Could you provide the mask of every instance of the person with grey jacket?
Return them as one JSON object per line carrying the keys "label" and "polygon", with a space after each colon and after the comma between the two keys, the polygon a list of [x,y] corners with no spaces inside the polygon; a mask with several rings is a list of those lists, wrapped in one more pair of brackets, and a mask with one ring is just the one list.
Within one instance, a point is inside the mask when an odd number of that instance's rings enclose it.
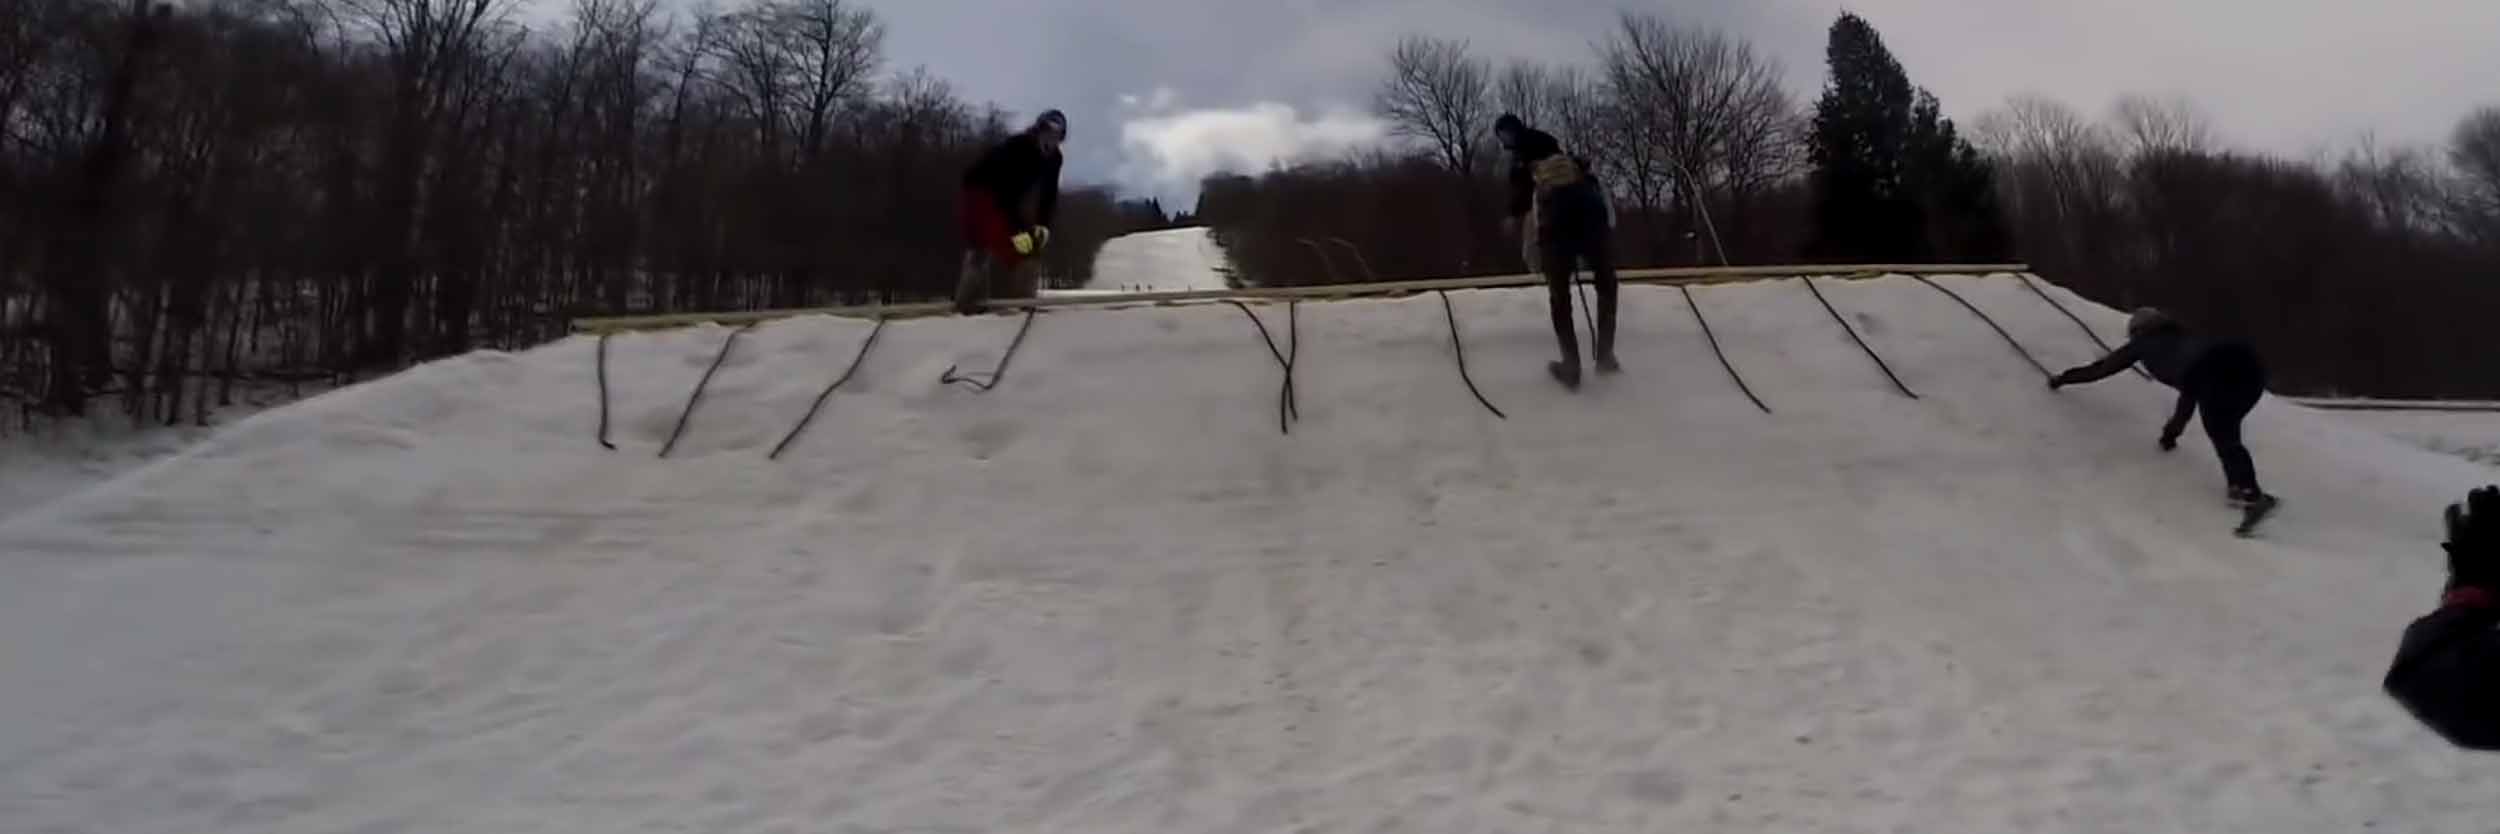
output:
{"label": "person with grey jacket", "polygon": [[2242,438],[2241,423],[2266,392],[2267,372],[2255,350],[2243,342],[2203,338],[2161,310],[2147,307],[2132,313],[2128,324],[2129,342],[2098,361],[2060,373],[2049,381],[2050,388],[2097,382],[2139,363],[2157,380],[2179,391],[2176,406],[2158,441],[2163,452],[2174,450],[2188,420],[2201,410],[2203,426],[2225,472],[2230,502],[2241,507],[2269,511],[2278,500],[2260,487],[2252,457]]}

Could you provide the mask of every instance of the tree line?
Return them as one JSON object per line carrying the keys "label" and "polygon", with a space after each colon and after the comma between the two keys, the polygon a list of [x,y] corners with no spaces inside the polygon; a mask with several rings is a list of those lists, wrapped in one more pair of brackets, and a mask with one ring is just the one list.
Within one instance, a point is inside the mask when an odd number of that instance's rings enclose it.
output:
{"label": "tree line", "polygon": [[1380,279],[1520,272],[1516,247],[1499,233],[1503,161],[1489,134],[1495,115],[1515,112],[1588,161],[1606,185],[1617,215],[1616,258],[1624,266],[1871,262],[2030,262],[2039,271],[2107,305],[2164,305],[2215,334],[2250,339],[2275,362],[2278,391],[2383,396],[2500,396],[2500,351],[2474,349],[2482,319],[2500,308],[2500,107],[2466,118],[2446,148],[2360,148],[2339,159],[2292,161],[2224,149],[2195,106],[2182,100],[2124,96],[2101,121],[2039,97],[2018,96],[1960,127],[1910,77],[1866,19],[1843,13],[1830,29],[1820,97],[1808,104],[1791,98],[1779,63],[1727,33],[1626,12],[1587,62],[1494,64],[1457,41],[1407,37],[1388,53],[1374,108],[1403,141],[1397,147],[1252,175],[1220,174],[1205,180],[1196,214],[1215,228],[1246,284],[1284,285],[1364,278],[1331,274],[1307,241],[1348,240],[1368,255]]}
{"label": "tree line", "polygon": [[2054,100],[2021,95],[1980,117],[1977,132],[2002,171],[2001,188],[2024,257],[2042,272],[2113,307],[2162,306],[2214,333],[2249,339],[2273,362],[2277,390],[2362,397],[2500,397],[2500,355],[2485,337],[2493,311],[2500,311],[2500,108],[2483,108],[2457,124],[2446,147],[2383,148],[2370,141],[2339,155],[2295,162],[2221,147],[2209,121],[2187,100],[2124,96],[2098,121]]}
{"label": "tree line", "polygon": [[[994,105],[974,105],[929,71],[885,67],[883,22],[854,0],[743,0],[727,8],[679,14],[653,0],[576,0],[558,24],[533,29],[518,22],[513,0],[209,0],[174,8],[111,0],[0,0],[0,405],[17,402],[21,417],[85,414],[92,400],[117,401],[134,420],[200,419],[246,384],[329,382],[481,347],[512,348],[558,337],[574,315],[794,306],[945,297],[957,275],[956,178],[977,153],[1022,124]],[[1082,284],[1102,239],[1166,222],[1159,205],[1121,202],[1105,188],[1068,189],[1043,270],[1052,285]]]}

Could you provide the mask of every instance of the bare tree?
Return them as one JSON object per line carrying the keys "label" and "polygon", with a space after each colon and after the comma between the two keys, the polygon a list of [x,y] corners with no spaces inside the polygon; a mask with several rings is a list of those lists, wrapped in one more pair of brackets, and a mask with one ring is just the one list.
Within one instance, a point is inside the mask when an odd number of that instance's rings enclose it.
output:
{"label": "bare tree", "polygon": [[1412,36],[1402,39],[1391,54],[1391,74],[1376,93],[1376,108],[1397,134],[1428,143],[1446,169],[1464,176],[1476,170],[1483,139],[1489,131],[1491,72],[1485,60],[1471,56],[1467,43]]}
{"label": "bare tree", "polygon": [[1610,77],[1599,99],[1594,145],[1612,190],[1625,197],[1636,210],[1618,222],[1628,226],[1637,225],[1649,234],[1632,236],[1650,241],[1649,259],[1665,259],[1669,232],[1656,223],[1670,199],[1670,191],[1677,179],[1653,120],[1644,117],[1643,110],[1629,103],[1631,96]]}
{"label": "bare tree", "polygon": [[842,0],[786,0],[786,5],[775,7],[775,16],[789,37],[788,43],[801,74],[796,87],[803,108],[800,137],[802,151],[811,156],[821,153],[830,114],[839,103],[862,94],[881,56],[884,30],[870,9],[849,5]]}
{"label": "bare tree", "polygon": [[2460,191],[2458,213],[2476,235],[2490,245],[2500,248],[2500,107],[2483,107],[2470,114],[2458,124],[2452,135],[2448,155],[2451,164],[2462,173],[2466,181]]}
{"label": "bare tree", "polygon": [[1730,240],[1751,241],[1757,222],[1757,202],[1762,194],[1803,171],[1807,162],[1804,151],[1808,117],[1789,96],[1774,72],[1758,74],[1738,98],[1734,117],[1724,141],[1719,169],[1728,204],[1726,223]]}
{"label": "bare tree", "polygon": [[364,359],[373,364],[394,365],[407,353],[406,327],[418,271],[416,238],[424,194],[421,182],[429,157],[447,139],[446,114],[455,104],[462,78],[484,54],[491,30],[501,27],[517,0],[333,0],[350,26],[382,45],[391,78],[391,119],[383,143],[379,200],[370,234],[369,250],[376,261],[369,318],[373,334]]}
{"label": "bare tree", "polygon": [[2118,247],[2125,168],[2110,132],[2062,102],[2036,95],[2016,95],[2001,106],[1984,112],[1973,125],[1974,143],[1998,161],[2000,196],[2011,213],[2036,227],[2017,231],[2037,257],[2079,259],[2096,250]]}
{"label": "bare tree", "polygon": [[2016,94],[1999,107],[1985,111],[1974,121],[1972,131],[1974,143],[1989,153],[2007,156],[2055,156],[2077,147],[2100,144],[2105,141],[2099,129],[2073,108],[2059,101],[2035,94]]}
{"label": "bare tree", "polygon": [[[197,419],[254,380],[319,383],[475,345],[511,348],[560,335],[570,315],[933,297],[946,291],[958,251],[949,181],[1006,127],[924,71],[873,86],[879,31],[854,0],[732,0],[729,12],[674,26],[658,0],[573,0],[570,17],[535,32],[502,22],[500,0],[190,0],[163,12],[123,11],[123,0],[0,0],[0,398],[29,423],[39,402],[67,414],[109,391],[136,420]],[[1081,281],[1101,237],[1165,221],[1159,207],[1071,191],[1052,253],[1053,280]]]}
{"label": "bare tree", "polygon": [[1555,92],[1551,74],[1543,65],[1523,59],[1510,62],[1502,69],[1494,86],[1494,104],[1500,111],[1515,115],[1531,125],[1545,126],[1552,120]]}
{"label": "bare tree", "polygon": [[15,136],[17,105],[30,91],[36,68],[45,64],[53,47],[49,36],[64,28],[61,22],[67,11],[59,0],[0,0],[0,141]]}
{"label": "bare tree", "polygon": [[800,94],[797,89],[800,70],[795,53],[786,48],[782,22],[775,6],[758,4],[722,15],[707,40],[717,61],[712,82],[733,97],[744,109],[768,158],[781,158],[794,101]]}
{"label": "bare tree", "polygon": [[1581,155],[1596,171],[1608,170],[1610,163],[1601,135],[1605,129],[1607,101],[1606,92],[1600,80],[1580,67],[1567,65],[1546,75],[1545,110],[1545,126],[1566,147]]}
{"label": "bare tree", "polygon": [[2365,135],[2335,168],[2337,183],[2350,196],[2370,208],[2374,220],[2384,229],[2408,232],[2429,232],[2445,221],[2441,185],[2434,169],[2434,157],[2425,149],[2409,147],[2383,149],[2373,136]]}
{"label": "bare tree", "polygon": [[[1713,30],[1677,27],[1656,16],[1627,12],[1619,18],[1617,31],[1601,53],[1604,71],[1627,117],[1639,122],[1639,133],[1658,145],[1664,164],[1682,185],[1677,191],[1687,206],[1685,227],[1701,244],[1705,227],[1702,202],[1713,192],[1756,189],[1783,170],[1776,152],[1783,134],[1779,121],[1793,108],[1781,87],[1781,71],[1748,44]],[[1746,147],[1740,151],[1732,148],[1741,131]]]}
{"label": "bare tree", "polygon": [[2075,201],[2106,195],[2115,185],[2117,161],[2108,133],[2062,102],[2036,95],[2019,95],[2009,98],[2004,106],[1984,112],[1973,125],[1974,144],[1994,155],[2028,168],[2027,174],[2041,179],[2048,191],[2060,200],[2059,211],[2071,212]]}
{"label": "bare tree", "polygon": [[2112,119],[2127,142],[2129,156],[2135,157],[2157,152],[2201,152],[2211,147],[2214,141],[2210,120],[2191,100],[2181,96],[2158,98],[2129,93],[2117,99],[2112,108]]}

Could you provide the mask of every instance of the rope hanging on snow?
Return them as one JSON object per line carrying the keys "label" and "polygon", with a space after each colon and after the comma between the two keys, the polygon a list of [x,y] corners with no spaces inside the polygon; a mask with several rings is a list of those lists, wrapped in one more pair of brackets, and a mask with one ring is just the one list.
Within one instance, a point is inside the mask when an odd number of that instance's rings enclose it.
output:
{"label": "rope hanging on snow", "polygon": [[1765,414],[1770,414],[1774,411],[1754,392],[1735,368],[1722,348],[1689,286],[1678,286],[1700,326],[1711,348],[1731,378],[1744,394]]}
{"label": "rope hanging on snow", "polygon": [[768,454],[768,460],[776,460],[812,421],[832,394],[849,380],[859,369],[887,323],[887,318],[879,317],[860,347],[853,361],[843,373],[822,390],[802,417]]}
{"label": "rope hanging on snow", "polygon": [[1038,309],[1028,309],[1022,323],[1005,351],[992,371],[986,374],[957,374],[957,365],[951,365],[941,373],[941,384],[967,384],[985,393],[991,390],[999,384],[1013,357],[1032,325]]}
{"label": "rope hanging on snow", "polygon": [[1243,312],[1254,324],[1263,340],[1284,371],[1284,378],[1280,392],[1279,407],[1280,432],[1290,435],[1290,421],[1299,421],[1298,404],[1294,384],[1293,373],[1298,356],[1298,302],[1288,302],[1289,332],[1289,349],[1280,350],[1262,320],[1245,304],[1239,301],[1227,301]]}
{"label": "rope hanging on snow", "polygon": [[1977,316],[2008,343],[2014,351],[2045,376],[2055,376],[2052,372],[2035,357],[2007,331],[1983,311],[1957,293],[1925,276],[1911,275],[1914,279],[1951,297],[1963,307]]}
{"label": "rope hanging on snow", "polygon": [[685,432],[708,384],[730,354],[739,337],[755,327],[757,323],[750,323],[732,331],[723,343],[714,360],[700,379],[690,396],[687,404],[670,435],[658,454],[658,458],[666,458]]}
{"label": "rope hanging on snow", "polygon": [[1299,342],[1298,329],[1298,301],[1288,301],[1288,312],[1289,345],[1287,351],[1285,397],[1294,420],[1299,421],[1298,400],[1298,393],[1293,384],[1293,373],[1298,367]]}
{"label": "rope hanging on snow", "polygon": [[599,337],[596,344],[595,370],[599,399],[599,418],[597,432],[597,440],[602,447],[613,452],[617,447],[608,439],[610,422],[609,391],[607,379],[607,354],[608,344],[612,334],[603,332]]}
{"label": "rope hanging on snow", "polygon": [[1588,297],[1587,282],[1577,278],[1575,272],[1574,283],[1578,297],[1591,352],[1593,355],[1596,348],[1597,327]]}
{"label": "rope hanging on snow", "polygon": [[[1451,335],[1454,355],[1463,382],[1475,399],[1497,418],[1506,420],[1508,416],[1485,396],[1474,381],[1466,362],[1463,342],[1448,289],[1437,290],[1445,310],[1445,315]],[[1361,269],[1367,279],[1376,282],[1379,278],[1358,247],[1343,238],[1333,237],[1325,239],[1345,249]]]}
{"label": "rope hanging on snow", "polygon": [[[1466,362],[1463,343],[1448,290],[1443,289],[1437,291],[1445,309],[1445,315],[1451,334],[1454,354],[1463,382],[1475,399],[1497,418],[1507,420],[1507,415],[1490,401],[1473,381]],[[1341,237],[1333,237],[1325,239],[1344,249],[1361,269],[1367,280],[1377,282],[1379,278],[1357,246]]]}
{"label": "rope hanging on snow", "polygon": [[[1466,362],[1463,343],[1448,289],[1437,290],[1445,310],[1445,315],[1451,334],[1454,355],[1463,381],[1473,397],[1497,418],[1507,420],[1507,415],[1487,398],[1473,380]],[[1377,282],[1378,276],[1356,245],[1342,238],[1332,237],[1327,240],[1345,249],[1361,268],[1367,279]],[[1587,308],[1585,292],[1582,296],[1584,314]]]}
{"label": "rope hanging on snow", "polygon": [[[2094,330],[2082,319],[2029,280],[2023,273],[2015,273],[2016,279],[2040,298],[2077,325],[2085,334],[2105,355],[2114,352],[2113,348],[2100,338]],[[2140,377],[2151,379],[2152,377],[2140,367],[2130,367]]]}
{"label": "rope hanging on snow", "polygon": [[1907,387],[1888,365],[1855,330],[1828,300],[1815,284],[1811,275],[1801,275],[1800,278],[1831,316],[1876,364],[1901,393],[1913,399],[1920,399],[1919,395]]}
{"label": "rope hanging on snow", "polygon": [[1498,418],[1507,420],[1506,414],[1488,400],[1473,381],[1468,369],[1454,309],[1447,290],[1440,290],[1438,293],[1444,306],[1449,327],[1455,356],[1462,379],[1471,394],[1489,411]]}

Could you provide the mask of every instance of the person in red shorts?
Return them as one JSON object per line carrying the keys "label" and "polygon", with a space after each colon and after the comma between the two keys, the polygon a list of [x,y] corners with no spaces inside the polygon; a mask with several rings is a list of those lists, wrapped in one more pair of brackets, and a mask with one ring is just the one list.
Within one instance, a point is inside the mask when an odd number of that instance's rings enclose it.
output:
{"label": "person in red shorts", "polygon": [[1042,113],[1031,126],[986,152],[963,176],[958,219],[967,243],[955,299],[957,310],[965,315],[980,312],[987,297],[1032,298],[1037,291],[1026,264],[1048,244],[1057,195],[1062,158],[1060,147],[1067,134],[1066,118],[1058,109]]}

